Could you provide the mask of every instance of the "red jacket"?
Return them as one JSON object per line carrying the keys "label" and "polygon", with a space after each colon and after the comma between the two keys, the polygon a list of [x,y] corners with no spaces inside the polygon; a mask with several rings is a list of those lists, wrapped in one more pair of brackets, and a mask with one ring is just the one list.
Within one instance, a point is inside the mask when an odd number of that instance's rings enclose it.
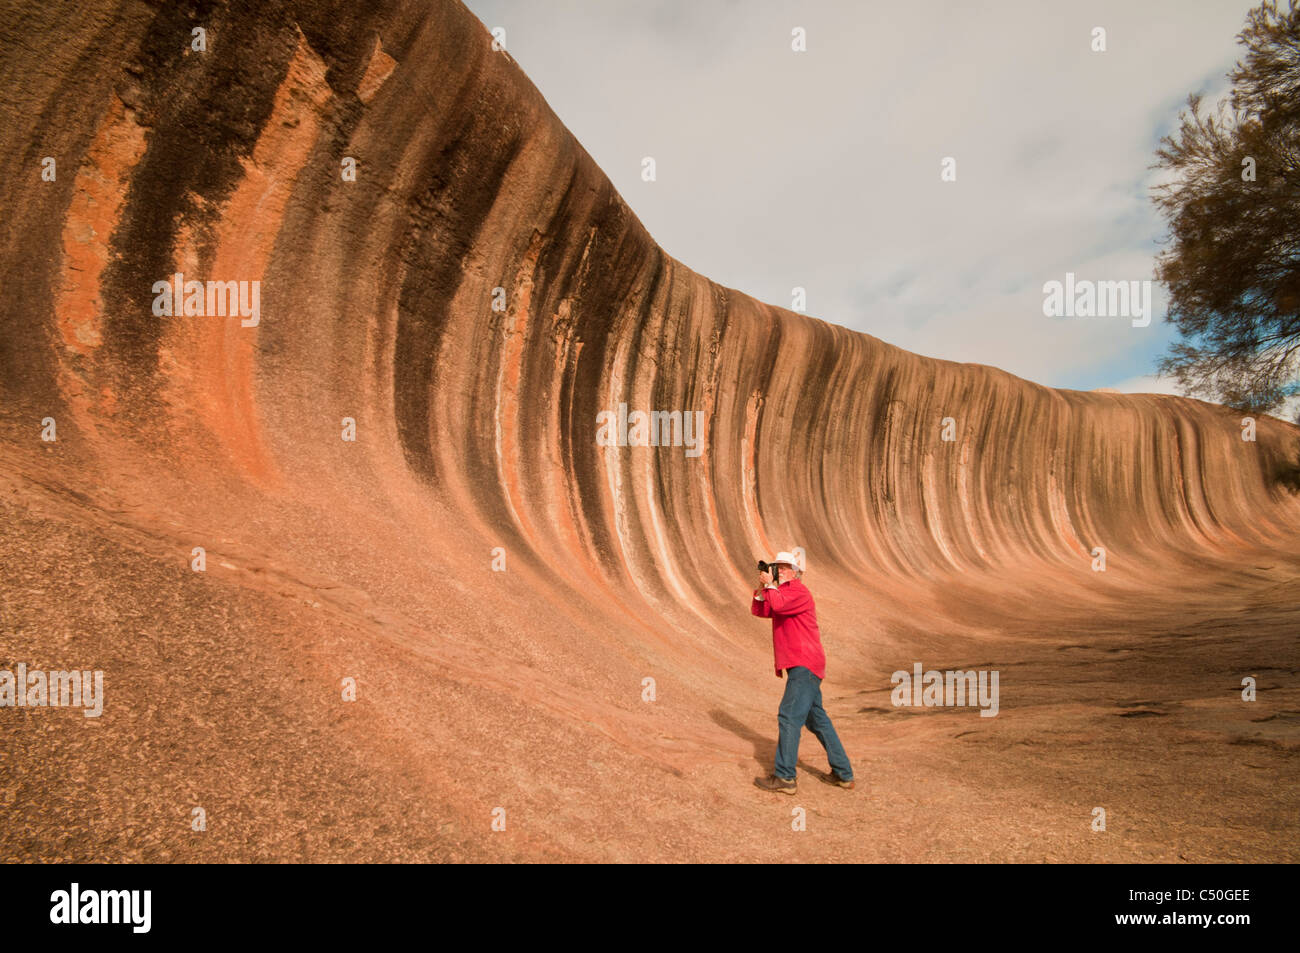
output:
{"label": "red jacket", "polygon": [[776,674],[780,675],[783,669],[799,666],[808,667],[820,680],[825,678],[825,654],[821,644],[813,597],[805,585],[798,578],[782,584],[778,589],[755,590],[751,605],[752,615],[773,619],[773,640]]}

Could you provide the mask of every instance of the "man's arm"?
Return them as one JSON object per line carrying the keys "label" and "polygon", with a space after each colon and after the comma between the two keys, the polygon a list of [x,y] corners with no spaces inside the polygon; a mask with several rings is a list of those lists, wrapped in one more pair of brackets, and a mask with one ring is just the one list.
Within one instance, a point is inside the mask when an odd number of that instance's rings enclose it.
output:
{"label": "man's arm", "polygon": [[771,609],[770,605],[763,597],[763,589],[755,590],[753,599],[751,599],[751,614],[758,617],[771,618]]}
{"label": "man's arm", "polygon": [[764,591],[765,603],[769,608],[769,612],[775,612],[782,615],[793,615],[807,610],[813,604],[811,595],[806,589],[788,590],[784,592],[775,588],[769,588]]}

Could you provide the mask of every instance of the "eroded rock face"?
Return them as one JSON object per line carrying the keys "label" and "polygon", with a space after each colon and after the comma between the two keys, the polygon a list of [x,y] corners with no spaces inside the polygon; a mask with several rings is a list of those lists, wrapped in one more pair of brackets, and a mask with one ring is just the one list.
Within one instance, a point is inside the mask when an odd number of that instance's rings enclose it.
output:
{"label": "eroded rock face", "polygon": [[[460,769],[383,782],[440,796],[452,815],[506,790],[541,816],[552,810],[530,783],[550,765],[534,744],[556,725],[594,724],[615,755],[676,773],[748,756],[752,739],[709,710],[767,712],[751,681],[768,670],[769,639],[746,611],[755,558],[796,546],[805,549],[835,677],[862,691],[953,634],[1047,629],[1104,607],[1144,606],[1148,625],[1241,583],[1246,565],[1294,552],[1300,502],[1286,487],[1300,465],[1298,428],[1265,416],[1248,443],[1237,414],[1180,398],[1050,390],[989,367],[932,360],[721,287],[664,254],[508,54],[492,51],[486,28],[458,2],[119,3],[87,0],[75,23],[40,5],[8,4],[3,22],[3,189],[0,414],[10,503],[110,541],[91,575],[104,599],[125,592],[112,553],[121,549],[173,568],[174,592],[137,612],[84,616],[75,599],[15,595],[24,632],[8,653],[47,652],[50,620],[113,643],[145,628],[185,643],[192,586],[225,586],[255,601],[238,614],[243,639],[288,632],[285,655],[330,693],[341,672],[370,670],[382,728],[360,716],[337,727],[337,745],[369,743],[394,756],[490,766],[491,783]],[[601,421],[636,411],[701,412],[700,449],[600,445]],[[159,287],[225,281],[258,294],[257,315],[155,314]],[[379,675],[384,652],[479,697],[474,717],[420,680]],[[561,811],[517,853],[583,854]],[[659,676],[689,700],[658,724],[640,699],[642,676]],[[560,787],[603,797],[609,771],[566,769]],[[198,752],[176,763],[176,782],[201,770]],[[144,704],[145,691],[117,681],[121,704]],[[469,835],[458,856],[499,856]],[[206,576],[187,567],[194,546],[207,550]],[[28,541],[52,573],[69,563]],[[57,421],[57,442],[40,440],[42,419]],[[322,841],[303,856],[348,856]],[[41,181],[43,157],[56,159],[56,180]],[[611,819],[610,844],[634,837]],[[206,51],[191,48],[193,28],[206,29]],[[1106,573],[1093,571],[1095,548],[1106,550]]]}

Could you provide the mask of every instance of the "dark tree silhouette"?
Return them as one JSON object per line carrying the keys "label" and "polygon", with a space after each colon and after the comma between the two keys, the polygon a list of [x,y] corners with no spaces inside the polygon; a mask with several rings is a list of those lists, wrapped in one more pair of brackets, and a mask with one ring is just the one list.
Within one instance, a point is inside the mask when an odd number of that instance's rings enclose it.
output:
{"label": "dark tree silhouette", "polygon": [[1248,13],[1247,24],[1237,38],[1247,51],[1229,76],[1234,87],[1229,102],[1202,116],[1200,94],[1190,95],[1177,134],[1163,138],[1154,167],[1170,172],[1171,180],[1155,189],[1154,201],[1169,225],[1171,246],[1157,257],[1155,275],[1170,288],[1169,318],[1181,336],[1160,363],[1160,373],[1173,377],[1184,394],[1206,397],[1243,411],[1264,412],[1275,410],[1300,389],[1300,14],[1296,0],[1280,11],[1276,0],[1268,0]]}

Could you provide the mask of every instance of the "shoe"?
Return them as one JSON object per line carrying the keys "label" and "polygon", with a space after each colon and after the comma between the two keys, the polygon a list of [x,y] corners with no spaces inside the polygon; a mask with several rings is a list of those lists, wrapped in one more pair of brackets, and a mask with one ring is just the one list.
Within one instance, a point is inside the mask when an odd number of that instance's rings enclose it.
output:
{"label": "shoe", "polygon": [[761,789],[791,795],[796,794],[797,788],[796,781],[780,778],[773,774],[763,778],[756,778],[754,784]]}
{"label": "shoe", "polygon": [[855,786],[855,780],[844,780],[838,777],[832,769],[828,773],[821,775],[821,779],[825,782],[847,790],[852,790]]}

